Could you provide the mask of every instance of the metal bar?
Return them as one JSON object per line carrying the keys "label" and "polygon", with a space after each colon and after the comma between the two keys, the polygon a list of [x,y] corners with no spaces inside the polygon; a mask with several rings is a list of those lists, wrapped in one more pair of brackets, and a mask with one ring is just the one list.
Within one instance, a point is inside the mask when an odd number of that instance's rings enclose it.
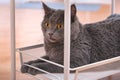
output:
{"label": "metal bar", "polygon": [[111,0],[111,14],[114,14],[115,10],[115,0]]}
{"label": "metal bar", "polygon": [[33,59],[33,57],[44,61],[52,64],[58,66],[62,68],[64,68],[64,66],[60,64],[50,61],[46,59],[41,58],[28,53],[24,53],[22,54],[26,54],[32,57]]}
{"label": "metal bar", "polygon": [[77,80],[79,72],[79,71],[76,70],[74,80]]}
{"label": "metal bar", "polygon": [[22,66],[23,64],[23,58],[22,53],[18,54],[20,55],[20,62]]}
{"label": "metal bar", "polygon": [[72,71],[77,70],[81,71],[89,69],[100,66],[104,65],[115,62],[120,61],[120,56],[114,58],[108,59],[94,63],[93,63],[86,65],[75,68],[70,68],[70,70],[74,70]]}
{"label": "metal bar", "polygon": [[38,44],[39,45],[26,46],[28,47],[17,48],[16,51],[19,50],[21,51],[28,50],[36,48],[44,47],[44,44]]}
{"label": "metal bar", "polygon": [[10,22],[11,29],[10,30],[11,34],[10,32],[11,36],[11,80],[16,80],[16,62],[15,58],[16,60],[15,50],[16,46],[15,45],[15,0],[11,0],[10,3],[10,18],[11,24]]}
{"label": "metal bar", "polygon": [[64,80],[69,80],[69,76],[70,72],[69,70],[70,66],[70,34],[71,28],[70,30],[71,25],[70,21],[71,23],[71,13],[70,0],[64,0],[65,9],[65,13],[64,16],[65,14],[64,23],[64,27],[65,25],[64,30],[64,67],[65,65],[64,70]]}

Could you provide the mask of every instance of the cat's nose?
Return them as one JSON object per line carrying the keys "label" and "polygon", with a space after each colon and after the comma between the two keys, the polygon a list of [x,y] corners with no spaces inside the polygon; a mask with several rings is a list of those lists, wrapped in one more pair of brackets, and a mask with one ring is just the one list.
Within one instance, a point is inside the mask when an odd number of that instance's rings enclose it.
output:
{"label": "cat's nose", "polygon": [[50,37],[51,35],[52,37],[53,33],[48,33]]}

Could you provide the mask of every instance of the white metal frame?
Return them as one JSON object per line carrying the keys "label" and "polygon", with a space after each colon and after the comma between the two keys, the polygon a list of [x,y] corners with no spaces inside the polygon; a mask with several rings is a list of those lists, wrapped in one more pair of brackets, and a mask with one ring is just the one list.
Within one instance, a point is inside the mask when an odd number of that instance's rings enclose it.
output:
{"label": "white metal frame", "polygon": [[114,14],[115,10],[115,0],[111,0],[111,14]]}
{"label": "white metal frame", "polygon": [[[95,67],[95,65],[104,65],[104,64],[113,62],[117,60],[120,60],[120,57],[117,57],[113,59],[107,60],[102,62],[102,61],[100,62],[91,64],[76,68],[71,69],[70,66],[70,24],[71,20],[70,18],[71,12],[70,14],[71,10],[71,6],[70,8],[71,3],[70,0],[64,0],[65,8],[65,25],[64,23],[65,27],[65,34],[64,38],[65,36],[64,44],[65,42],[64,49],[64,61],[65,59],[64,64],[64,66],[55,63],[41,58],[41,59],[45,61],[53,64],[64,68],[64,80],[69,80],[69,76],[70,70],[77,70],[76,74],[78,74],[79,71],[84,70],[86,69]],[[16,54],[15,56],[16,51],[15,38],[15,0],[11,0],[10,5],[11,3],[11,8],[10,6],[11,12],[10,10],[11,16],[11,80],[16,80],[16,62],[15,58],[16,60]],[[111,7],[112,6],[111,11],[112,15],[114,13],[115,5],[115,4],[114,0],[110,0],[112,1]],[[37,69],[44,72],[45,72],[49,74],[49,73],[40,69]],[[34,66],[27,65],[27,66],[32,67]],[[21,61],[22,63],[22,60]]]}
{"label": "white metal frame", "polygon": [[65,25],[64,36],[64,67],[65,65],[64,70],[64,77],[65,75],[64,80],[69,80],[69,76],[70,70],[69,71],[70,65],[70,36],[71,28],[70,30],[71,24],[70,25],[71,20],[71,16],[70,18],[71,14],[71,10],[70,3],[71,5],[70,0],[64,0],[65,10],[65,15],[64,22],[65,20],[64,25]]}
{"label": "white metal frame", "polygon": [[16,45],[15,34],[15,0],[11,0],[10,3],[10,18],[11,24],[10,25],[11,29],[10,27],[11,32],[10,30],[11,34],[11,80],[16,80],[16,53],[15,55],[16,51],[16,49],[15,51],[16,47],[15,43]]}

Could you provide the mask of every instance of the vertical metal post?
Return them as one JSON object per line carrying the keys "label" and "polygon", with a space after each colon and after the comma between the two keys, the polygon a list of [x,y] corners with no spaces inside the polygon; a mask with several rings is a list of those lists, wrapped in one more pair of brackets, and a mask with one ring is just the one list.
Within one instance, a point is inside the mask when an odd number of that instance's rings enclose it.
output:
{"label": "vertical metal post", "polygon": [[111,0],[111,14],[114,14],[115,10],[115,0]]}
{"label": "vertical metal post", "polygon": [[22,66],[23,64],[23,56],[21,52],[20,54],[20,62]]}
{"label": "vertical metal post", "polygon": [[10,0],[10,28],[11,26],[10,30],[11,34],[10,32],[11,36],[11,80],[16,80],[16,61],[15,48],[16,48],[15,45],[15,0]]}
{"label": "vertical metal post", "polygon": [[71,31],[70,33],[71,27],[70,29],[71,25],[71,22],[70,24],[71,20],[71,16],[70,18],[71,14],[71,9],[70,4],[70,0],[64,0],[65,10],[65,15],[64,22],[65,20],[64,24],[65,28],[64,26],[64,67],[65,65],[64,70],[64,80],[69,80],[69,76],[70,70],[69,72],[70,64],[70,35]]}

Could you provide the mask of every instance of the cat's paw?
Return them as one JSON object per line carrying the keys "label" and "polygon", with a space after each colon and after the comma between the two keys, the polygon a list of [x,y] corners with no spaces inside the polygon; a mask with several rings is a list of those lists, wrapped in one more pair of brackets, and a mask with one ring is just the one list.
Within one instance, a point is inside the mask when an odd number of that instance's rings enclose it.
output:
{"label": "cat's paw", "polygon": [[28,66],[24,65],[22,65],[21,68],[21,72],[23,73],[27,73],[29,68]]}
{"label": "cat's paw", "polygon": [[31,62],[26,62],[21,66],[21,72],[23,73],[27,73],[29,68],[28,66],[24,65],[25,64],[29,64],[30,66]]}
{"label": "cat's paw", "polygon": [[[34,75],[38,74],[39,71],[38,70],[31,67],[29,67],[28,72],[29,74]],[[31,64],[31,66],[33,66],[37,68],[37,67],[35,64]]]}

